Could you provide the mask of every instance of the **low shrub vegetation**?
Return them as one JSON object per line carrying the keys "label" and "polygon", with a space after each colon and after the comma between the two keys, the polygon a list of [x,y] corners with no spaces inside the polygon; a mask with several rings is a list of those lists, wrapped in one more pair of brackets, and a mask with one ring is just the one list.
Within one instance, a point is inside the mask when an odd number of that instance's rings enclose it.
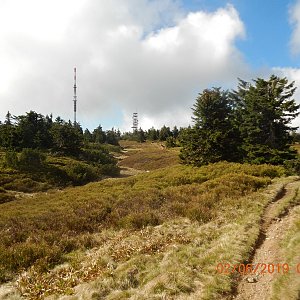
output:
{"label": "low shrub vegetation", "polygon": [[100,177],[99,176],[97,172],[97,168],[95,168],[85,163],[79,162],[72,162],[72,163],[66,166],[65,169],[66,173],[70,180],[72,182],[76,185],[79,185],[87,183],[96,179]]}
{"label": "low shrub vegetation", "polygon": [[[58,153],[51,153],[35,149],[25,148],[20,152],[9,150],[1,153],[0,160],[0,184],[7,190],[22,192],[35,192],[44,191],[51,188],[64,187],[71,185],[82,185],[92,181],[100,180],[106,177],[114,176],[118,176],[120,172],[117,161],[109,152],[106,148],[95,146],[95,149],[81,149],[77,156],[63,156]],[[3,196],[3,199],[9,197]]]}
{"label": "low shrub vegetation", "polygon": [[33,170],[37,170],[42,168],[46,159],[46,155],[38,150],[34,149],[27,148],[23,148],[21,152],[18,159],[17,167],[22,170],[28,171]]}
{"label": "low shrub vegetation", "polygon": [[[212,274],[204,278],[203,274],[209,275],[215,267],[216,260],[229,258],[236,261],[246,258],[258,234],[258,221],[267,200],[263,197],[256,195],[260,189],[271,183],[271,178],[282,176],[285,172],[282,167],[265,165],[260,166],[242,165],[234,163],[218,163],[199,168],[179,165],[123,179],[109,179],[99,182],[48,194],[38,194],[34,197],[2,204],[0,214],[0,277],[2,283],[19,274],[18,284],[19,290],[30,299],[42,299],[45,295],[53,293],[70,293],[74,284],[91,280],[100,276],[101,280],[108,280],[110,271],[116,276],[114,282],[102,291],[109,294],[116,289],[120,289],[129,296],[135,294],[140,299],[144,299],[148,292],[155,297],[162,295],[191,295],[196,289],[195,282],[200,280],[204,284],[208,300],[218,294],[218,289],[230,291],[230,278],[226,279],[211,277],[218,281],[209,282]],[[72,257],[72,253],[81,252],[96,246],[100,254],[94,263],[84,255],[79,264]],[[55,265],[67,262],[72,265],[65,269],[52,269]],[[159,266],[166,254],[170,256],[165,267]],[[120,266],[108,271],[108,265]],[[154,284],[162,275],[166,277]],[[237,231],[241,233],[239,237],[234,237]],[[48,282],[56,282],[55,287]],[[64,282],[61,286],[59,277]],[[147,287],[147,282],[154,288]],[[140,256],[149,253],[148,257]],[[170,276],[175,276],[172,282]],[[203,254],[209,249],[208,254]]]}

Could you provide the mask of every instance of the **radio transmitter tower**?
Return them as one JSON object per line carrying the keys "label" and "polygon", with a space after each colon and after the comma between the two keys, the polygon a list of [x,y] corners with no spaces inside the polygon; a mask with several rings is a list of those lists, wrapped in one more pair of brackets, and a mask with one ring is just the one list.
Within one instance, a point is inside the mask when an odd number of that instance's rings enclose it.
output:
{"label": "radio transmitter tower", "polygon": [[132,125],[133,132],[137,131],[138,129],[138,113],[136,112],[134,113],[133,114],[133,118],[132,116],[133,122],[133,127]]}
{"label": "radio transmitter tower", "polygon": [[74,88],[73,86],[74,90],[73,100],[74,104],[74,125],[76,125],[76,120],[77,104],[77,98],[76,91],[77,87],[76,82],[76,67],[74,67]]}

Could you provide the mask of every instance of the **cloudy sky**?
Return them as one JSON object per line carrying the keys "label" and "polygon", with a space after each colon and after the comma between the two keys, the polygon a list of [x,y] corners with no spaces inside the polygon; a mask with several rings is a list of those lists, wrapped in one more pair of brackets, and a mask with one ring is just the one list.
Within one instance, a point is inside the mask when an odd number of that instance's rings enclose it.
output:
{"label": "cloudy sky", "polygon": [[191,123],[191,108],[199,91],[218,85],[224,88],[236,88],[237,77],[249,80],[259,77],[267,78],[274,73],[295,81],[299,89],[294,98],[300,103],[300,0],[233,0],[229,2],[220,0],[0,0],[0,120],[4,120],[7,110],[16,116],[34,109],[37,113],[58,115],[66,120],[73,119],[73,67],[77,67],[78,120],[84,128],[93,129],[100,124],[106,129],[113,127],[123,130],[130,130],[132,113],[137,111],[139,115],[139,124],[144,130],[152,126],[158,128],[165,124],[169,126],[185,126]]}

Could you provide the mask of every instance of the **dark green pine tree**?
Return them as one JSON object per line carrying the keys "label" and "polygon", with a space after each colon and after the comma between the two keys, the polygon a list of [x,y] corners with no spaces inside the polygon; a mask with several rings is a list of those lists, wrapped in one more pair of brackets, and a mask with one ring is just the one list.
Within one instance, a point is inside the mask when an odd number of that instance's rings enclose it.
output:
{"label": "dark green pine tree", "polygon": [[238,146],[236,142],[236,136],[237,132],[232,123],[234,108],[227,91],[221,91],[220,88],[205,89],[197,98],[193,108],[193,116],[194,125],[192,128],[184,130],[181,134],[181,142],[182,146],[180,157],[184,163],[198,166],[222,160],[233,161],[238,160]]}
{"label": "dark green pine tree", "polygon": [[52,125],[52,121],[51,118],[44,117],[44,116],[33,111],[31,111],[25,115],[22,115],[15,118],[17,122],[16,127],[16,132],[19,148],[46,149],[51,147],[52,143],[51,136],[49,132]]}
{"label": "dark green pine tree", "polygon": [[83,139],[85,144],[86,142],[86,144],[92,142],[93,138],[92,134],[89,130],[89,129],[86,128],[83,134]]}
{"label": "dark green pine tree", "polygon": [[179,134],[179,130],[178,130],[177,126],[174,126],[172,132],[172,136],[176,139],[177,139]]}
{"label": "dark green pine tree", "polygon": [[114,145],[119,145],[119,139],[116,131],[113,127],[111,130],[107,130],[106,133],[106,143]]}
{"label": "dark green pine tree", "polygon": [[79,132],[78,128],[74,127],[72,123],[70,122],[64,122],[59,119],[55,122],[54,122],[50,130],[51,137],[53,142],[53,147],[52,145],[53,150],[61,152],[65,154],[72,155],[77,155],[80,151],[82,144],[83,140],[83,136]]}
{"label": "dark green pine tree", "polygon": [[16,137],[16,128],[14,124],[12,122],[12,117],[9,111],[8,112],[6,115],[6,118],[3,124],[0,125],[0,146],[11,149],[15,148],[18,144],[18,140]]}
{"label": "dark green pine tree", "polygon": [[239,99],[237,103],[238,109],[237,109],[240,121],[240,131],[242,139],[242,148],[244,152],[244,161],[255,163],[265,163],[280,164],[295,157],[295,151],[291,150],[290,146],[292,142],[292,131],[296,129],[290,125],[291,121],[299,114],[298,110],[300,105],[297,105],[293,97],[295,91],[294,82],[288,83],[287,78],[282,78],[272,75],[268,81],[260,78],[254,80],[254,85],[240,81],[238,89],[235,93],[236,99]]}
{"label": "dark green pine tree", "polygon": [[147,135],[147,140],[154,141],[158,139],[158,137],[157,130],[153,127],[149,129],[148,128]]}
{"label": "dark green pine tree", "polygon": [[6,113],[6,118],[4,124],[8,125],[12,125],[11,119],[12,117],[10,112],[8,111],[7,115]]}
{"label": "dark green pine tree", "polygon": [[142,143],[146,141],[145,133],[142,128],[139,128],[138,132],[137,130],[136,133],[136,138],[138,142]]}
{"label": "dark green pine tree", "polygon": [[167,138],[171,136],[172,136],[172,134],[170,128],[165,126],[165,125],[160,129],[159,134],[159,140],[162,141],[166,141]]}
{"label": "dark green pine tree", "polygon": [[101,125],[100,125],[95,129],[93,130],[92,137],[92,141],[96,143],[100,143],[101,144],[106,142],[106,138],[107,138],[106,134],[103,130]]}

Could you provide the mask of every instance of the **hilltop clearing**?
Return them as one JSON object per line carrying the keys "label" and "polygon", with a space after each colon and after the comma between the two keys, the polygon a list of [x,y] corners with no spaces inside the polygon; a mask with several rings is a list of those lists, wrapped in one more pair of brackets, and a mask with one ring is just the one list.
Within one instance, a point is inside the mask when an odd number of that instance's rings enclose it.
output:
{"label": "hilltop clearing", "polygon": [[119,165],[121,168],[121,174],[125,174],[134,175],[143,171],[148,171],[175,165],[179,165],[179,148],[166,148],[164,143],[152,142],[140,143],[129,141],[121,140],[120,144],[123,148],[122,154],[123,155],[119,156],[120,160]]}

